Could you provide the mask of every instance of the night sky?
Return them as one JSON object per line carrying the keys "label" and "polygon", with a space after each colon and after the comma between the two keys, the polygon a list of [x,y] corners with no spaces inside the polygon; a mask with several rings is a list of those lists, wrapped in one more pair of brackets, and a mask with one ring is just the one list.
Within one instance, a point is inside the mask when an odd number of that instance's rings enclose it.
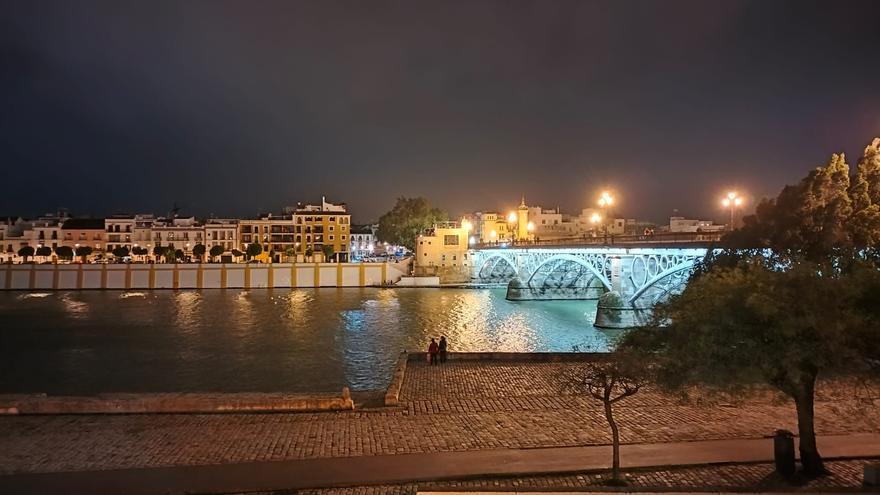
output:
{"label": "night sky", "polygon": [[176,201],[186,214],[245,217],[305,200],[347,201],[357,221],[375,220],[401,195],[422,195],[454,213],[512,207],[524,193],[528,203],[576,210],[593,204],[602,187],[616,190],[622,215],[661,221],[676,208],[686,215],[724,219],[717,198],[731,186],[757,197],[774,194],[838,151],[846,151],[852,165],[873,136],[880,136],[880,1],[693,1],[526,1],[176,2],[0,1],[0,160],[3,172],[0,214],[34,215],[65,207],[78,214],[103,215],[121,211],[166,213]]}

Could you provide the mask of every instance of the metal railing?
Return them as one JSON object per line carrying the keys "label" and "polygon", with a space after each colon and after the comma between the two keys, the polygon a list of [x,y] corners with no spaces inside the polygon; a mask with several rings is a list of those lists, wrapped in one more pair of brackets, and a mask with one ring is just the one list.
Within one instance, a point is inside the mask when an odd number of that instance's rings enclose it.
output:
{"label": "metal railing", "polygon": [[470,248],[477,249],[546,247],[565,246],[627,246],[640,245],[649,246],[682,245],[706,246],[719,242],[724,232],[662,232],[648,235],[607,235],[567,237],[549,239],[501,241],[473,244]]}

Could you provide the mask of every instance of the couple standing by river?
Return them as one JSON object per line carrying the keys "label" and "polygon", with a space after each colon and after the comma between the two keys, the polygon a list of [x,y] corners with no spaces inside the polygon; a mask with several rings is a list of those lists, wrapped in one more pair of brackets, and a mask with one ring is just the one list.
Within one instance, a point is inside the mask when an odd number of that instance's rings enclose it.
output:
{"label": "couple standing by river", "polygon": [[427,357],[430,365],[437,365],[439,356],[439,363],[445,363],[447,358],[447,350],[448,344],[445,336],[441,336],[439,343],[432,337],[428,349],[428,353]]}

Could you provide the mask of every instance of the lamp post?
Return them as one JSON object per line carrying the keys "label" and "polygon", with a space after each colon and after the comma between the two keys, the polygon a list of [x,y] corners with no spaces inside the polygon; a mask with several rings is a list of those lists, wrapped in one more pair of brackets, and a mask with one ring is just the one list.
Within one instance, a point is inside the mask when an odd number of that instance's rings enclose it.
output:
{"label": "lamp post", "polygon": [[507,217],[507,220],[509,224],[508,229],[511,232],[510,237],[512,241],[516,241],[517,223],[518,218],[516,212],[510,211]]}
{"label": "lamp post", "polygon": [[608,231],[608,224],[609,216],[608,211],[613,204],[614,200],[613,196],[607,191],[603,191],[599,197],[598,204],[602,210],[604,219],[603,226],[604,224],[604,235],[607,241]]}
{"label": "lamp post", "polygon": [[734,220],[735,210],[743,203],[743,199],[736,191],[731,191],[721,200],[722,206],[729,209],[729,219],[728,230],[733,230],[734,226]]}

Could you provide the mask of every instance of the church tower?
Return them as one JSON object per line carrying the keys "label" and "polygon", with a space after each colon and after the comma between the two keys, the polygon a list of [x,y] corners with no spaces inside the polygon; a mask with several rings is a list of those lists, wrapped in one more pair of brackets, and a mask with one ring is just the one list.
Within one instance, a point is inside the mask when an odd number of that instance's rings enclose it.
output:
{"label": "church tower", "polygon": [[526,240],[529,238],[528,225],[528,208],[524,200],[524,195],[517,210],[517,239],[522,240]]}

